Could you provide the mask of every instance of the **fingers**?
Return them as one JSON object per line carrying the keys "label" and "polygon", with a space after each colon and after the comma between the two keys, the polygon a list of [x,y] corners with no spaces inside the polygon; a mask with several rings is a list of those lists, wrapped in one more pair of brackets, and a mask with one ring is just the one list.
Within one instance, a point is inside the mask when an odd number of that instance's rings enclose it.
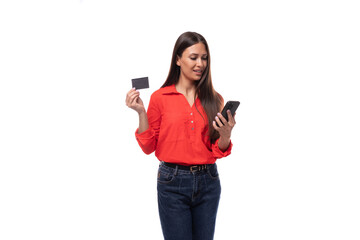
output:
{"label": "fingers", "polygon": [[135,93],[138,92],[138,90],[137,92],[135,88],[133,88],[127,93],[127,97],[130,96]]}
{"label": "fingers", "polygon": [[217,126],[215,121],[213,121],[213,126],[216,131],[219,131],[220,129],[221,128]]}
{"label": "fingers", "polygon": [[215,117],[215,121],[214,121],[216,126],[218,127],[216,128],[219,128],[223,126],[224,126],[223,122],[219,120],[221,119],[217,116]]}
{"label": "fingers", "polygon": [[130,107],[131,106],[135,104],[140,94],[139,92],[134,89],[130,90],[127,94],[126,99],[126,105]]}
{"label": "fingers", "polygon": [[228,122],[222,114],[218,113],[217,114],[217,115],[215,119],[217,118],[221,120],[222,123],[223,124],[218,126],[223,126],[228,125]]}
{"label": "fingers", "polygon": [[[215,117],[215,121],[213,121],[213,125],[215,130],[219,130],[221,127],[226,126],[232,128],[233,128],[236,123],[234,118],[231,114],[231,111],[229,110],[228,109],[227,114],[229,120],[227,121],[224,116],[221,115],[223,114],[217,113],[217,116]],[[235,117],[235,114],[234,115]]]}
{"label": "fingers", "polygon": [[136,97],[136,95],[129,95],[131,96],[127,96],[126,100],[126,104],[129,108],[130,107],[133,105],[134,101],[134,100]]}
{"label": "fingers", "polygon": [[236,114],[235,112],[234,116],[231,115],[231,111],[229,110],[228,109],[227,113],[229,121],[227,122],[232,126],[234,126],[236,123],[234,118]]}

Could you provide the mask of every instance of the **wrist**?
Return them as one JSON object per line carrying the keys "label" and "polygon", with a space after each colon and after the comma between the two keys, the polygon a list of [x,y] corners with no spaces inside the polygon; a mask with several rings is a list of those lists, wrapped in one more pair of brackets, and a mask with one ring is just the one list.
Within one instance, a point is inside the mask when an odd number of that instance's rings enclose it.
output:
{"label": "wrist", "polygon": [[230,143],[230,137],[224,137],[220,136],[219,141],[220,142],[226,144]]}
{"label": "wrist", "polygon": [[230,138],[227,138],[220,136],[218,143],[218,146],[221,151],[225,151],[227,148],[228,150],[228,148],[230,144]]}
{"label": "wrist", "polygon": [[230,134],[225,134],[221,135],[220,133],[220,139],[226,140],[230,140],[231,136],[231,132]]}
{"label": "wrist", "polygon": [[144,108],[142,109],[138,111],[137,111],[139,115],[139,116],[144,115],[146,115],[146,110]]}

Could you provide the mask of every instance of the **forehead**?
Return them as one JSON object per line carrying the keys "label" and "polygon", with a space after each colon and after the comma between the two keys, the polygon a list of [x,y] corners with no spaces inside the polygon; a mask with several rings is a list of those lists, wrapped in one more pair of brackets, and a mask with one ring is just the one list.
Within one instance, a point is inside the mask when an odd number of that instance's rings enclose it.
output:
{"label": "forehead", "polygon": [[202,55],[207,54],[206,48],[204,44],[200,42],[200,43],[195,44],[185,49],[184,52],[186,54],[195,54]]}

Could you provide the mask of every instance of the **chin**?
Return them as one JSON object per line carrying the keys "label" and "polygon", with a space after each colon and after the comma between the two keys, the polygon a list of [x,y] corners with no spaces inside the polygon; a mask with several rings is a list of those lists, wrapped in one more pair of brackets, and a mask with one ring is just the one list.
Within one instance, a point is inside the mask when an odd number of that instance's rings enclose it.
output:
{"label": "chin", "polygon": [[196,76],[193,80],[195,81],[199,81],[202,77],[203,76]]}

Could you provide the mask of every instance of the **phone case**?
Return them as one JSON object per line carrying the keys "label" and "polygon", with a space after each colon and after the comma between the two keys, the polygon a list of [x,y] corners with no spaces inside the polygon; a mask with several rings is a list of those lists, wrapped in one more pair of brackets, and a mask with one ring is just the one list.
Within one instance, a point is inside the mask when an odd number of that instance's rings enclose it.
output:
{"label": "phone case", "polygon": [[[227,122],[229,119],[228,120],[227,110],[230,110],[231,112],[232,117],[235,113],[237,109],[240,104],[240,102],[238,101],[228,101],[225,105],[221,113],[224,118],[225,118]],[[215,124],[219,127],[217,123]],[[221,119],[220,121],[222,122]]]}

